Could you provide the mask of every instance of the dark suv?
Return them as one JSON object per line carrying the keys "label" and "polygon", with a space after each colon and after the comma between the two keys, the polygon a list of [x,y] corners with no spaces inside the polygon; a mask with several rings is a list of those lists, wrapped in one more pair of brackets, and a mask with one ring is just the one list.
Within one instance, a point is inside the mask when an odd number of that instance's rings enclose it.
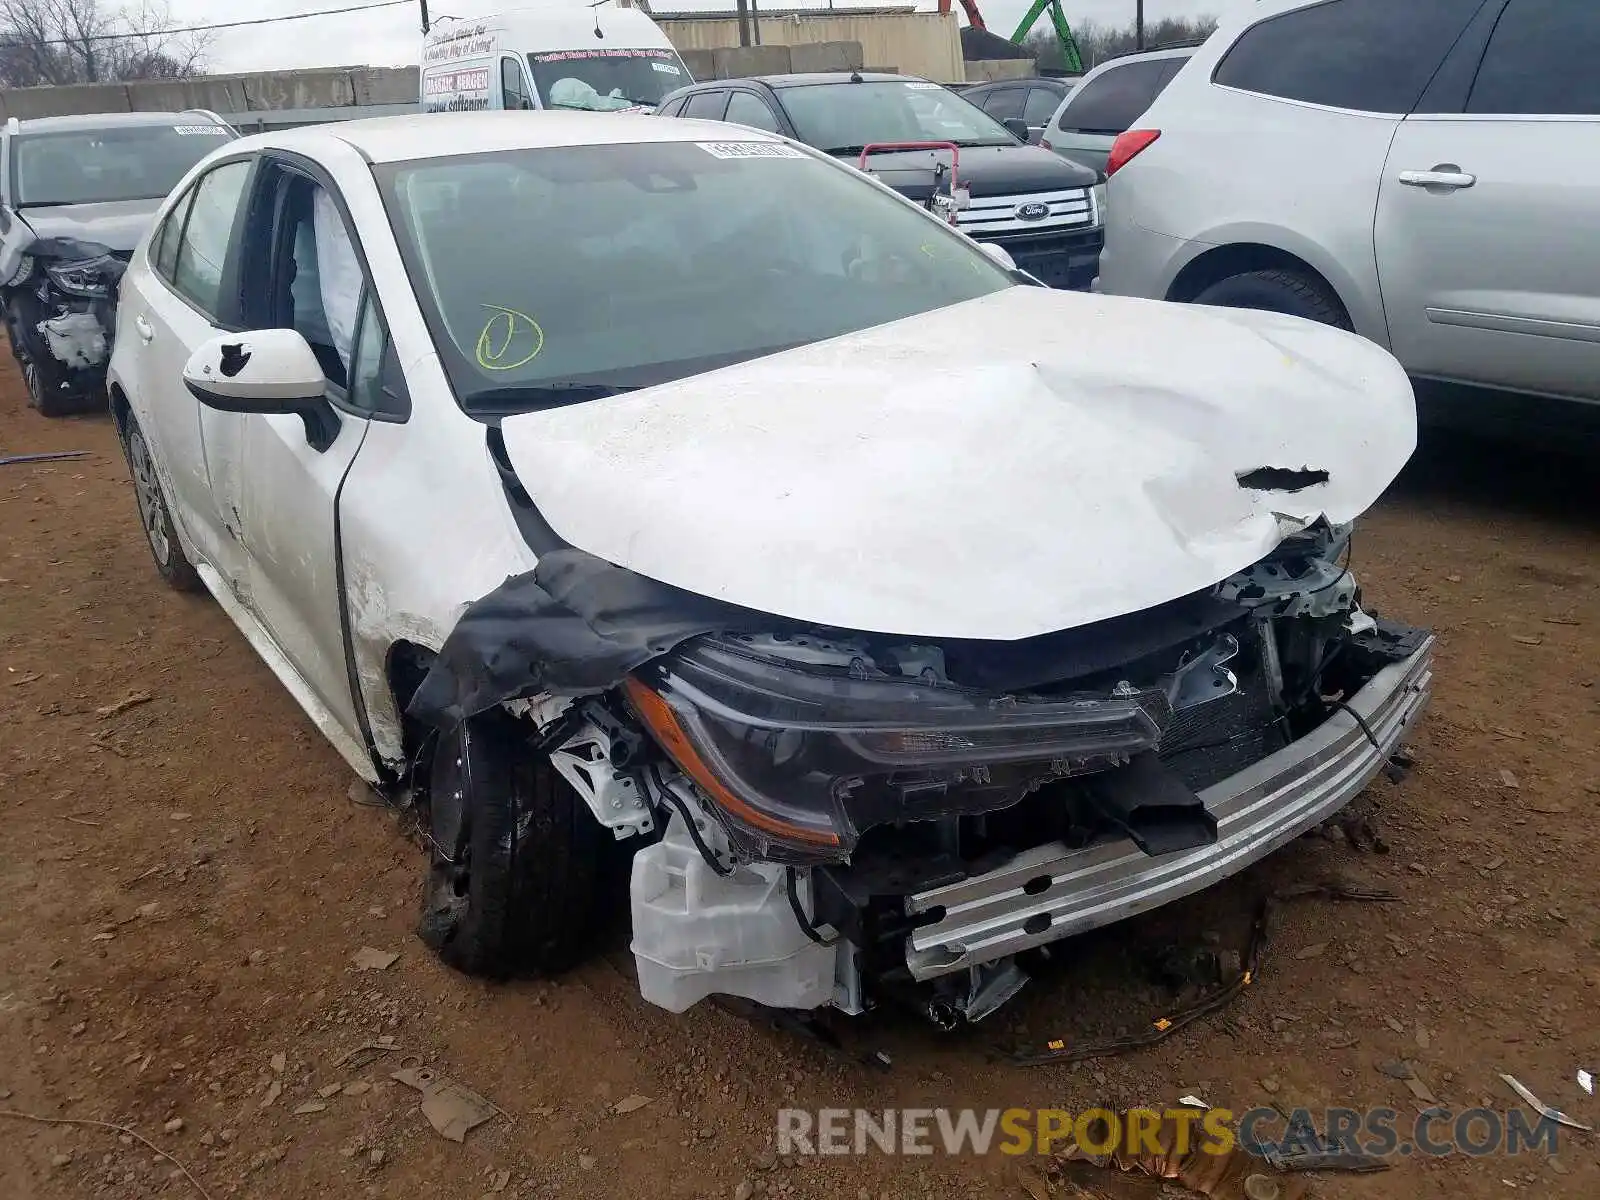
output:
{"label": "dark suv", "polygon": [[131,255],[165,197],[198,160],[237,132],[213,112],[194,110],[181,113],[114,113],[8,121],[0,136],[0,296],[11,346],[28,386],[30,403],[48,416],[103,404],[104,374],[114,338],[116,287]]}
{"label": "dark suv", "polygon": [[[948,88],[923,79],[882,72],[800,74],[705,81],[673,92],[663,99],[657,115],[728,121],[777,133],[857,165],[867,147],[875,143],[946,142],[958,147],[957,185],[969,193],[965,208],[956,208],[954,226],[977,240],[1001,245],[1019,268],[1051,287],[1087,289],[1095,276],[1103,238],[1102,219],[1094,192],[1098,173],[1027,143],[1028,129],[1021,119],[1000,122]],[[951,153],[918,148],[868,154],[867,169],[903,196],[932,208],[940,186],[947,187]]]}

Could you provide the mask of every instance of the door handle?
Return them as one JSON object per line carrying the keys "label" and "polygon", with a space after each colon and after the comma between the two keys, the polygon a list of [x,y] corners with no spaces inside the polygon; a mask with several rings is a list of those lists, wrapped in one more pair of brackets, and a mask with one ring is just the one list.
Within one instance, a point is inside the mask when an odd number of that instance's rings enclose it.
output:
{"label": "door handle", "polygon": [[143,314],[136,316],[134,323],[136,331],[142,342],[147,344],[154,340],[155,333],[154,329]]}
{"label": "door handle", "polygon": [[1401,184],[1409,186],[1453,190],[1469,188],[1476,184],[1476,175],[1463,172],[1453,164],[1442,164],[1429,171],[1405,170],[1400,172],[1398,178]]}

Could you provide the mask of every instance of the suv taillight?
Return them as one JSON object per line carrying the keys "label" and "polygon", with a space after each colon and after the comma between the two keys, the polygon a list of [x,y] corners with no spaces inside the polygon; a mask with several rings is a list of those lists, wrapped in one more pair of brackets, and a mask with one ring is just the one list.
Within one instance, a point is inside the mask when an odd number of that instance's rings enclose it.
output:
{"label": "suv taillight", "polygon": [[1108,178],[1156,141],[1161,135],[1159,130],[1130,130],[1119,135],[1114,142],[1109,153],[1106,169],[1106,174]]}

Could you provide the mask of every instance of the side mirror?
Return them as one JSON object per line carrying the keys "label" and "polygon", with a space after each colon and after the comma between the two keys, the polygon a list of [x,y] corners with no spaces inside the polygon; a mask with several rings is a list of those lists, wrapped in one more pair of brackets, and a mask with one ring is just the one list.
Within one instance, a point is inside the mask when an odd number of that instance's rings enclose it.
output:
{"label": "side mirror", "polygon": [[991,259],[1008,271],[1013,271],[1017,269],[1014,259],[1004,247],[992,242],[979,242],[978,247]]}
{"label": "side mirror", "polygon": [[326,379],[321,365],[304,337],[293,329],[267,329],[217,336],[202,344],[191,356],[183,369],[184,384],[201,404],[220,411],[260,415],[296,414],[303,418],[308,442],[319,451],[329,447],[341,426],[335,411],[326,399]]}
{"label": "side mirror", "polygon": [[1006,118],[1002,123],[1005,128],[1023,143],[1028,143],[1030,139],[1030,130],[1025,120],[1019,117]]}

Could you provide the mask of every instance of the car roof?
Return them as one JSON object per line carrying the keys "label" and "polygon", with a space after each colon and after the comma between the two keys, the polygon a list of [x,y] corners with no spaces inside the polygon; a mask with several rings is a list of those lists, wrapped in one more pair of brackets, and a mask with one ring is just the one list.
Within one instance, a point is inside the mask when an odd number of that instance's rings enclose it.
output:
{"label": "car roof", "polygon": [[298,150],[315,158],[317,150],[339,143],[348,144],[373,163],[432,159],[524,149],[690,141],[783,141],[774,135],[745,127],[733,132],[726,122],[668,118],[645,114],[545,110],[525,111],[489,111],[402,115],[324,124],[253,136],[232,145],[234,153],[259,146]]}
{"label": "car roof", "polygon": [[1142,51],[1135,51],[1110,57],[1097,64],[1088,74],[1098,74],[1110,68],[1127,64],[1131,62],[1150,61],[1192,57],[1204,42],[1194,42]]}
{"label": "car roof", "polygon": [[1068,89],[1076,86],[1078,78],[1067,79],[1058,77],[1039,76],[991,80],[969,85],[960,90],[963,95],[971,92],[992,90],[1004,87],[1039,87]]}
{"label": "car roof", "polygon": [[857,72],[841,71],[764,75],[701,81],[689,86],[695,89],[709,88],[744,82],[762,83],[776,90],[795,87],[823,85],[846,84],[854,82],[868,83],[887,82],[929,82],[921,77],[894,73],[861,71]]}
{"label": "car roof", "polygon": [[82,131],[113,127],[142,127],[170,125],[180,117],[192,124],[226,124],[214,114],[200,110],[187,110],[179,112],[119,112],[45,117],[23,120],[18,123],[18,133],[40,133]]}

